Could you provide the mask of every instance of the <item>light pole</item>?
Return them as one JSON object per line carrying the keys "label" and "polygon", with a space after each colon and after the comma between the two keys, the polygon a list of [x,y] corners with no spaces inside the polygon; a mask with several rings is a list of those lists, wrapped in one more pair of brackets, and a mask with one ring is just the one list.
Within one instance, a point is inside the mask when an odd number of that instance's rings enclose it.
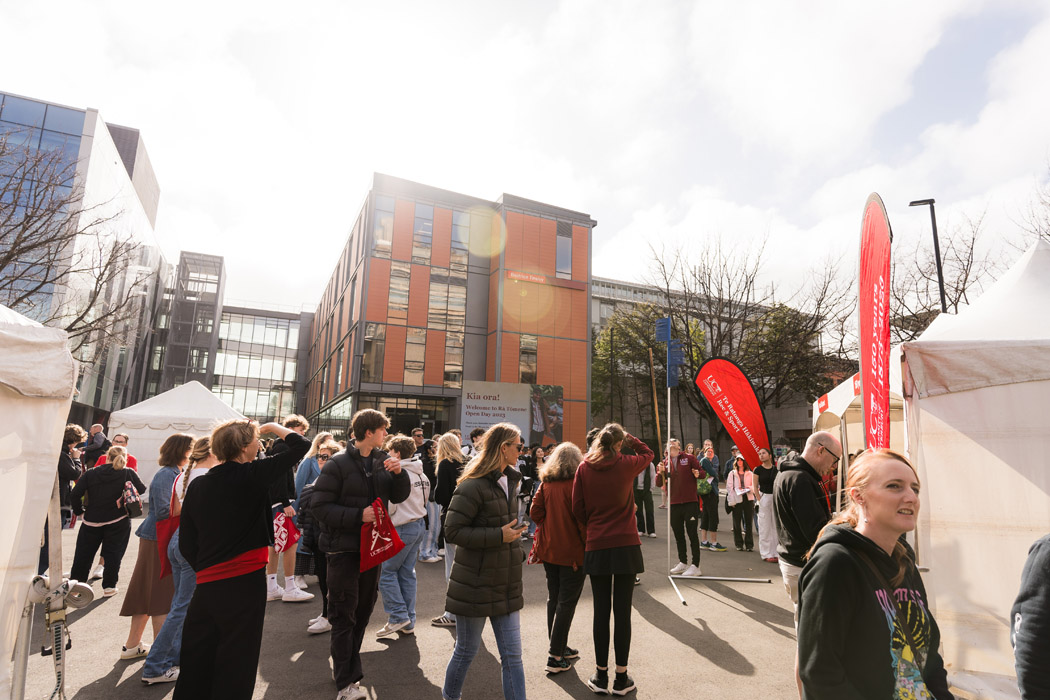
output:
{"label": "light pole", "polygon": [[932,198],[929,199],[917,200],[909,202],[909,206],[918,206],[929,205],[932,225],[935,258],[940,298],[941,308],[943,313],[947,313],[945,293],[938,234],[935,210],[935,200]]}

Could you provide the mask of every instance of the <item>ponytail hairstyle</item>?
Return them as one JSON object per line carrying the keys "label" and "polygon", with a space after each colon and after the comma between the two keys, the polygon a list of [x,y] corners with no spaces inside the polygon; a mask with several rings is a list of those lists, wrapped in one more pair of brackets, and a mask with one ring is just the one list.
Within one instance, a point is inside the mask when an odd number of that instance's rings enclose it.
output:
{"label": "ponytail hairstyle", "polygon": [[477,454],[464,469],[456,484],[462,483],[468,479],[483,477],[493,472],[501,472],[505,466],[501,457],[501,448],[507,444],[518,444],[521,440],[521,434],[517,427],[509,423],[498,423],[489,428],[481,438],[481,447]]}
{"label": "ponytail hairstyle", "polygon": [[[915,475],[915,481],[920,482],[914,467],[904,455],[890,449],[880,448],[865,451],[863,455],[857,458],[849,470],[849,475],[845,487],[845,495],[846,504],[842,511],[823,528],[817,536],[818,543],[830,525],[847,524],[855,530],[862,518],[861,508],[853,497],[853,493],[862,493],[874,480],[879,465],[888,461],[897,461],[909,467]],[[899,538],[895,544],[892,557],[899,569],[890,581],[891,585],[895,587],[899,586],[914,563],[905,544]],[[808,561],[816,545],[805,555]]]}
{"label": "ponytail hairstyle", "polygon": [[190,479],[190,471],[200,462],[206,459],[210,454],[211,439],[209,435],[197,439],[193,442],[188,462],[182,473],[183,486],[181,500],[185,499]]}
{"label": "ponytail hairstyle", "polygon": [[112,446],[107,453],[107,464],[111,466],[113,470],[123,470],[127,464],[127,451],[125,447],[121,446]]}
{"label": "ponytail hairstyle", "polygon": [[609,423],[604,426],[594,438],[585,457],[584,461],[594,464],[598,463],[615,455],[614,445],[624,440],[626,433],[622,426],[616,423]]}

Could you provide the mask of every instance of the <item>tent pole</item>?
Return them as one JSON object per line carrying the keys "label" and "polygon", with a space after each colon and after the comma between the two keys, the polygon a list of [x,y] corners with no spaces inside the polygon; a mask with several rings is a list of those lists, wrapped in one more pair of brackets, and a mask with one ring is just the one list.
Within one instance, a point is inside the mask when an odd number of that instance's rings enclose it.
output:
{"label": "tent pole", "polygon": [[846,418],[845,418],[847,411],[844,411],[840,421],[840,430],[842,453],[840,456],[840,466],[837,474],[836,509],[836,513],[841,513],[842,509],[842,494],[844,474],[844,468],[841,462],[845,461],[845,469],[848,469],[848,457],[849,451]]}

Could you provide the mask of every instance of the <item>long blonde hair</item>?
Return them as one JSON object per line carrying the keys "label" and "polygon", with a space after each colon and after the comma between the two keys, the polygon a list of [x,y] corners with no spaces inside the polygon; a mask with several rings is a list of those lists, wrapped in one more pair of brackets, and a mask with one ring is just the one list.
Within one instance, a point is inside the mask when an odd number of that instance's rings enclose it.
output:
{"label": "long blonde hair", "polygon": [[489,428],[481,438],[481,447],[478,453],[465,468],[457,483],[462,483],[468,479],[480,478],[497,471],[502,471],[505,466],[502,461],[501,452],[502,445],[520,442],[521,436],[519,429],[511,423],[499,423]]}
{"label": "long blonde hair", "polygon": [[438,447],[438,451],[437,458],[438,462],[449,460],[461,464],[466,461],[466,457],[463,453],[459,438],[453,433],[449,432],[440,436],[437,443]]}
{"label": "long blonde hair", "polygon": [[[919,483],[919,477],[914,467],[904,455],[892,450],[883,448],[869,450],[855,460],[849,471],[844,497],[846,504],[842,511],[827,524],[818,534],[817,541],[818,543],[829,526],[843,524],[847,524],[856,529],[861,519],[862,515],[860,505],[849,496],[853,489],[862,492],[872,483],[876,464],[888,460],[897,461],[909,467],[915,475],[915,481]],[[913,562],[908,554],[907,547],[898,539],[894,546],[892,556],[899,569],[890,582],[895,587],[901,584]],[[807,559],[811,556],[816,545],[805,554]]]}
{"label": "long blonde hair", "polygon": [[185,499],[190,479],[190,472],[198,463],[206,459],[210,454],[211,439],[210,436],[205,436],[196,439],[192,446],[189,459],[182,473],[183,487],[181,500]]}
{"label": "long blonde hair", "polygon": [[125,468],[127,464],[127,450],[122,446],[111,446],[107,453],[107,464],[111,466],[113,470],[121,470]]}
{"label": "long blonde hair", "polygon": [[615,455],[614,445],[624,440],[626,433],[622,426],[616,423],[608,423],[600,430],[589,447],[583,460],[592,464],[596,464]]}
{"label": "long blonde hair", "polygon": [[332,439],[333,438],[333,434],[329,432],[319,432],[312,441],[310,449],[304,457],[304,459],[316,456],[322,444]]}

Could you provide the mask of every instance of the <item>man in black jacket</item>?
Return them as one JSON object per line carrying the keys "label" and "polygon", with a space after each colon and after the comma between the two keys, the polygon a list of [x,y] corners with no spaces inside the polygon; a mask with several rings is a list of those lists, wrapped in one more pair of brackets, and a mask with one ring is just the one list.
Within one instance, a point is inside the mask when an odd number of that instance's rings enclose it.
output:
{"label": "man in black jacket", "polygon": [[402,471],[399,459],[380,450],[386,438],[389,421],[382,412],[364,408],[353,416],[351,424],[356,443],[327,461],[315,483],[311,510],[320,527],[319,548],[328,555],[329,620],[332,625],[331,652],[338,691],[337,700],[357,700],[368,696],[359,686],[363,673],[360,657],[361,643],[377,597],[380,566],[361,571],[361,525],[377,520],[371,504],[380,497],[385,508],[391,503],[400,503],[410,495],[411,486],[408,474]]}
{"label": "man in black jacket", "polygon": [[805,562],[805,555],[816,541],[818,534],[832,517],[820,482],[821,476],[828,474],[841,457],[841,447],[837,439],[829,433],[821,431],[812,434],[808,439],[802,455],[795,460],[783,462],[774,484],[774,517],[779,540],[777,551],[784,585],[794,605],[797,625],[798,589],[798,577]]}

